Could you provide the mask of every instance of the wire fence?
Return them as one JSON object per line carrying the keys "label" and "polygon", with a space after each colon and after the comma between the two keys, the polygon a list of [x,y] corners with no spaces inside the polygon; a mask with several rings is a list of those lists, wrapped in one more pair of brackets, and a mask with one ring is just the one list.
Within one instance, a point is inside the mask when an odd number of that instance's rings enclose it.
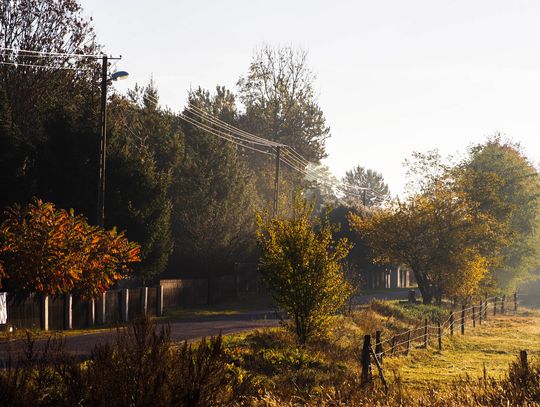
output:
{"label": "wire fence", "polygon": [[460,309],[453,306],[448,317],[444,320],[432,321],[425,319],[423,324],[402,332],[396,333],[382,340],[382,331],[376,331],[374,349],[371,340],[371,335],[365,335],[361,359],[362,363],[362,380],[371,381],[371,361],[375,362],[384,383],[384,375],[382,370],[383,358],[407,355],[414,349],[425,349],[434,345],[442,351],[444,337],[459,334],[465,335],[466,330],[480,326],[495,316],[518,312],[518,299],[520,295],[516,292],[509,300],[506,295],[489,297],[472,304],[462,305]]}

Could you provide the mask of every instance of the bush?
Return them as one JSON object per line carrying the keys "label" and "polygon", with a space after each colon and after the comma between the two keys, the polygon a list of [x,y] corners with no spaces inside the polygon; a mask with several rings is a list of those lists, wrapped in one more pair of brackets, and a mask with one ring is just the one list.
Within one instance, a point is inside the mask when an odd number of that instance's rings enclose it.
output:
{"label": "bush", "polygon": [[77,405],[100,406],[187,406],[191,407],[230,404],[239,400],[241,395],[248,392],[249,382],[247,377],[239,377],[236,370],[226,363],[221,335],[207,341],[203,339],[195,347],[186,343],[178,348],[172,346],[169,327],[158,327],[144,318],[131,324],[125,329],[118,330],[116,340],[113,344],[99,344],[94,350],[89,360],[82,363],[66,352],[61,338],[50,339],[39,351],[30,335],[18,363],[9,363],[0,373],[0,404],[15,406],[72,406]]}
{"label": "bush", "polygon": [[333,233],[337,228],[330,224],[328,213],[320,219],[313,218],[313,206],[299,197],[295,201],[292,219],[264,219],[258,216],[257,243],[262,252],[259,267],[265,283],[278,306],[288,312],[291,322],[290,327],[295,334],[299,344],[303,345],[310,339],[318,334],[325,334],[332,315],[343,306],[352,289],[345,279],[342,269],[342,262],[349,252],[350,245],[345,238],[334,242]]}

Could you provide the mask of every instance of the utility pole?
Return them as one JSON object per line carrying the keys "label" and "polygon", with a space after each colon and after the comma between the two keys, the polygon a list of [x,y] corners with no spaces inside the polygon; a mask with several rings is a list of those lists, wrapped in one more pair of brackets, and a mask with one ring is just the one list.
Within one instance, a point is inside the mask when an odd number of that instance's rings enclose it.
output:
{"label": "utility pole", "polygon": [[108,57],[103,55],[102,60],[101,94],[100,121],[100,151],[99,172],[98,191],[97,214],[97,224],[102,227],[104,227],[105,212],[105,182],[106,160],[106,106],[107,96],[108,74]]}
{"label": "utility pole", "polygon": [[278,215],[279,193],[279,187],[280,165],[280,155],[281,147],[277,146],[276,148],[275,179],[274,202],[273,207],[273,215],[275,219]]}

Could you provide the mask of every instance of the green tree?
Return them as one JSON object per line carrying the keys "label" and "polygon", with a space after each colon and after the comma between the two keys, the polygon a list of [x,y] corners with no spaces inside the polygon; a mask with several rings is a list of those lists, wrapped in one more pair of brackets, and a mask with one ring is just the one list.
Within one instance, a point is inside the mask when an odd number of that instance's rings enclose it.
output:
{"label": "green tree", "polygon": [[389,199],[390,195],[388,186],[384,181],[382,174],[371,169],[367,169],[361,166],[358,166],[347,172],[343,178],[343,183],[347,184],[343,191],[346,201],[357,205],[361,204],[365,206],[378,206],[383,202]]}
{"label": "green tree", "polygon": [[135,269],[134,273],[144,284],[165,271],[173,250],[172,219],[172,196],[173,180],[179,169],[183,152],[183,134],[176,124],[176,119],[170,111],[160,109],[157,103],[148,102],[151,94],[152,100],[157,97],[157,92],[152,84],[143,88],[135,87],[128,98],[114,97],[111,103],[111,121],[107,182],[106,207],[106,223],[118,225],[129,230],[129,237],[142,243],[142,262]]}
{"label": "green tree", "polygon": [[[99,88],[95,84],[99,76],[99,62],[94,58],[78,58],[62,56],[31,54],[18,49],[58,53],[97,54],[99,50],[90,20],[82,14],[81,6],[74,0],[13,0],[0,3],[0,35],[2,46],[13,50],[3,51],[0,60],[8,63],[0,66],[0,88],[7,102],[9,118],[17,133],[3,139],[2,143],[10,155],[10,160],[3,163],[11,177],[3,193],[3,205],[26,201],[39,192],[35,190],[36,178],[43,168],[36,162],[44,157],[43,147],[48,141],[45,127],[50,125],[51,112],[57,112],[62,109],[72,111],[75,117],[80,116],[77,111],[86,110],[85,106],[92,102],[96,105],[92,109],[97,111]],[[59,160],[70,160],[69,156],[64,156]],[[64,185],[66,191],[72,187]],[[99,145],[96,139],[96,152]],[[48,185],[55,181],[51,179]]]}
{"label": "green tree", "polygon": [[501,140],[499,136],[471,148],[469,155],[457,171],[460,186],[473,201],[478,203],[480,210],[496,220],[499,226],[501,235],[496,252],[500,253],[500,258],[491,268],[491,275],[500,289],[507,290],[514,288],[517,282],[539,266],[538,257],[540,253],[540,179],[537,171],[520,150],[518,145]]}
{"label": "green tree", "polygon": [[[254,221],[258,200],[254,184],[254,176],[243,157],[244,152],[238,147],[186,123],[183,126],[186,137],[185,158],[178,174],[174,179],[173,216],[175,248],[170,270],[181,269],[183,273],[200,276],[222,273],[232,270],[234,262],[244,260],[253,253],[254,239]],[[188,96],[191,104],[233,125],[238,118],[233,94],[224,88],[218,87],[215,94],[199,88]]]}
{"label": "green tree", "polygon": [[[330,135],[330,131],[316,97],[315,84],[315,76],[307,65],[307,52],[287,47],[274,49],[268,46],[259,49],[253,57],[246,75],[238,80],[239,98],[245,108],[245,112],[240,119],[242,127],[256,135],[291,146],[298,153],[308,160],[317,163],[326,156],[325,141]],[[274,158],[250,152],[249,159],[250,166],[257,175],[257,191],[266,209],[271,210],[274,191]],[[279,213],[290,212],[290,203],[295,191],[307,185],[302,174],[283,163],[280,184],[280,202],[285,203]],[[283,157],[294,161],[287,151],[283,151]]]}
{"label": "green tree", "polygon": [[266,218],[258,216],[257,242],[262,254],[259,265],[264,281],[277,304],[291,316],[291,328],[294,332],[299,343],[303,345],[315,335],[324,332],[333,313],[343,306],[350,293],[351,288],[345,279],[341,266],[351,247],[346,238],[335,241],[333,234],[336,229],[330,222],[327,212],[322,218],[313,218],[313,203],[297,198],[294,204],[293,218]]}
{"label": "green tree", "polygon": [[330,133],[330,129],[326,125],[324,115],[317,102],[314,87],[315,77],[307,65],[307,52],[287,47],[275,49],[265,46],[256,52],[250,65],[247,75],[238,81],[240,99],[246,108],[245,119],[249,127],[254,133],[291,146],[308,160],[317,162],[326,156],[324,145]]}

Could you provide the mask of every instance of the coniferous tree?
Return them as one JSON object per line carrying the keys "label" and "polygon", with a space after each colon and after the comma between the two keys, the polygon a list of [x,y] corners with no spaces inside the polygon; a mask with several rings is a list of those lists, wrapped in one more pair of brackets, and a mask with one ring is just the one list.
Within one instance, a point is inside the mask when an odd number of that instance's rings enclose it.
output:
{"label": "coniferous tree", "polygon": [[[185,272],[200,275],[230,271],[234,262],[245,258],[252,251],[255,214],[257,200],[252,173],[241,156],[241,152],[236,146],[185,123],[186,145],[185,161],[182,166],[180,175],[174,180],[173,220],[175,239],[175,247],[173,269],[182,266]],[[215,95],[200,89],[190,94],[190,103],[230,123],[234,123],[237,116],[233,95],[223,88],[218,88]]]}

